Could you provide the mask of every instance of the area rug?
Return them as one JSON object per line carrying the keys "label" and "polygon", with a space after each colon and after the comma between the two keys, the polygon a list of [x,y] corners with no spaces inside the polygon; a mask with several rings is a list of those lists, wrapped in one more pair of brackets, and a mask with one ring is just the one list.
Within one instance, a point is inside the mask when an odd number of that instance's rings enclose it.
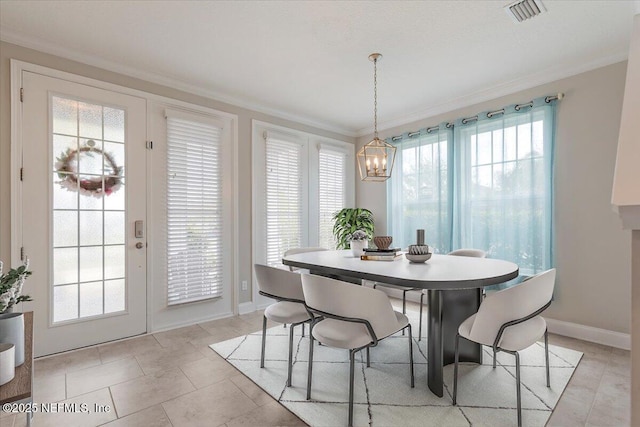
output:
{"label": "area rug", "polygon": [[[438,398],[427,389],[426,336],[419,343],[414,336],[415,389],[410,388],[408,343],[406,337],[399,333],[380,342],[378,346],[371,349],[371,366],[367,369],[364,351],[357,355],[354,394],[354,426],[513,426],[517,424],[516,411],[515,363],[513,355],[498,353],[496,370],[492,368],[492,350],[485,346],[482,365],[467,363],[460,364],[458,384],[458,406],[452,406],[453,365],[446,366],[444,371],[445,393],[444,398]],[[209,346],[283,405],[311,426],[339,426],[348,424],[348,384],[349,372],[348,351],[316,345],[314,353],[312,400],[306,401],[307,365],[309,338],[300,336],[300,326],[295,329],[292,387],[286,387],[288,340],[289,329],[279,326],[268,329],[265,368],[260,368],[261,331]],[[546,387],[544,343],[537,344],[521,352],[523,426],[544,426],[582,357],[581,352],[550,345],[551,387]],[[418,328],[415,313],[409,313],[415,332]]]}

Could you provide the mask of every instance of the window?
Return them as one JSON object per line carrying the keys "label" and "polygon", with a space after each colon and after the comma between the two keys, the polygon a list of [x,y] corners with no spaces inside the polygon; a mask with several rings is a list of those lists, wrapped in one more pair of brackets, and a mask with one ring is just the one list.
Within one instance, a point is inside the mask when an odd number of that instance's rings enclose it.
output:
{"label": "window", "polygon": [[388,185],[389,215],[389,229],[399,245],[406,246],[415,240],[415,229],[425,228],[427,243],[441,253],[464,247],[484,249],[491,257],[509,260],[518,264],[522,275],[531,275],[551,267],[553,262],[552,225],[553,189],[552,181],[553,139],[555,106],[542,98],[523,108],[506,107],[504,114],[495,114],[490,118],[483,114],[478,114],[478,120],[457,120],[452,130],[444,126],[431,133],[424,130],[412,137],[406,134],[398,144],[397,166]]}
{"label": "window", "polygon": [[222,170],[223,164],[221,160],[222,128],[211,122],[178,112],[167,110],[166,114],[167,118],[167,257],[168,305],[208,299],[222,296],[223,286],[223,255]]}
{"label": "window", "polygon": [[332,147],[321,146],[319,152],[319,178],[318,182],[319,192],[319,246],[328,249],[335,249],[337,243],[333,233],[333,215],[346,206],[346,190],[345,186],[346,166],[346,161],[347,153]]}
{"label": "window", "polygon": [[266,261],[269,266],[279,264],[283,254],[287,249],[302,246],[302,224],[303,220],[302,193],[302,146],[298,143],[290,141],[270,134],[265,139],[266,153],[265,160],[266,180],[265,184],[266,214],[265,218],[266,236],[265,242]]}
{"label": "window", "polygon": [[355,175],[354,146],[351,144],[261,122],[253,121],[253,207],[254,227],[253,234],[254,262],[275,266],[280,265],[284,252],[293,248],[315,246],[335,248],[332,230],[333,224],[332,216],[335,212],[354,203]]}
{"label": "window", "polygon": [[407,136],[398,146],[393,179],[389,180],[388,209],[389,232],[394,237],[394,246],[405,247],[416,242],[416,229],[425,229],[428,243],[437,253],[448,253],[451,249],[451,200],[452,170],[449,159],[452,134],[450,129],[442,125],[441,129],[421,132],[411,137]]}

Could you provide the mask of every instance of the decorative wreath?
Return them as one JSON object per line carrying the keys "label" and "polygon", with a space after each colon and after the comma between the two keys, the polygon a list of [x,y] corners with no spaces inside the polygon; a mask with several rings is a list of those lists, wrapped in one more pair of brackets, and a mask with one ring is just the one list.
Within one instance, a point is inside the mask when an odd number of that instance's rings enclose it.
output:
{"label": "decorative wreath", "polygon": [[[92,140],[88,140],[87,145],[75,150],[69,148],[61,156],[56,159],[56,171],[60,179],[59,184],[64,188],[70,191],[77,191],[81,194],[96,197],[101,197],[103,193],[108,196],[117,191],[122,185],[122,167],[118,166],[111,154],[93,146],[96,143]],[[77,163],[80,156],[83,153],[89,156],[96,154],[103,157],[105,166],[104,175],[108,175],[104,180],[104,188],[103,185],[103,177],[101,176],[90,179],[79,179],[79,174],[72,165]]]}

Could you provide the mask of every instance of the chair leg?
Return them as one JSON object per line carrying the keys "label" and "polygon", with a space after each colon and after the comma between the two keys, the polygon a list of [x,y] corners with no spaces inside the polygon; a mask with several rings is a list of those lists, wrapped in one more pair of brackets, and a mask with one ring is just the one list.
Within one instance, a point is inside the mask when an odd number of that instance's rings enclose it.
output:
{"label": "chair leg", "polygon": [[455,406],[457,402],[457,384],[458,376],[459,354],[459,343],[460,335],[456,334],[455,344],[454,357],[454,382],[453,391],[452,404]]}
{"label": "chair leg", "polygon": [[412,331],[411,324],[408,324],[407,328],[408,328],[409,353],[410,363],[410,372],[411,384],[411,388],[415,388],[414,377],[414,369],[413,352],[413,348]]}
{"label": "chair leg", "polygon": [[520,363],[519,356],[518,352],[514,352],[516,361],[516,368],[517,402],[517,411],[518,427],[522,427],[521,401],[521,396],[520,373]]}
{"label": "chair leg", "polygon": [[[404,290],[403,291],[403,300],[402,313],[405,314],[406,314],[406,293],[409,291],[406,289]],[[405,335],[405,331],[403,328],[402,333],[402,335]]]}
{"label": "chair leg", "polygon": [[288,365],[287,387],[291,387],[292,367],[292,359],[293,347],[294,329],[295,325],[291,323],[290,327],[289,336],[289,344]]}
{"label": "chair leg", "polygon": [[367,368],[370,367],[370,347],[366,347],[366,354],[367,364]]}
{"label": "chair leg", "polygon": [[312,334],[312,326],[311,324],[310,329],[309,337],[310,336],[308,364],[308,369],[307,390],[307,394],[306,399],[309,400],[311,399],[311,392],[312,374],[313,356],[314,338]]}
{"label": "chair leg", "polygon": [[305,337],[305,323],[302,323],[302,331],[301,336],[304,337]]}
{"label": "chair leg", "polygon": [[348,426],[353,427],[353,404],[354,400],[353,396],[354,392],[354,384],[355,362],[355,354],[356,350],[350,350],[350,365],[349,400],[349,405]]}
{"label": "chair leg", "polygon": [[493,369],[497,368],[496,367],[496,362],[497,364],[496,357],[496,353],[497,355],[495,348],[493,350]]}
{"label": "chair leg", "polygon": [[545,349],[546,369],[546,373],[547,387],[550,387],[550,369],[549,358],[548,337],[548,331],[549,330],[545,329],[544,340],[545,338]]}
{"label": "chair leg", "polygon": [[418,341],[421,341],[422,332],[422,322],[423,306],[423,302],[424,294],[421,290],[420,300],[419,319],[419,334]]}
{"label": "chair leg", "polygon": [[265,352],[266,336],[266,332],[267,320],[266,316],[263,316],[262,340],[261,358],[261,362],[260,367],[264,369]]}

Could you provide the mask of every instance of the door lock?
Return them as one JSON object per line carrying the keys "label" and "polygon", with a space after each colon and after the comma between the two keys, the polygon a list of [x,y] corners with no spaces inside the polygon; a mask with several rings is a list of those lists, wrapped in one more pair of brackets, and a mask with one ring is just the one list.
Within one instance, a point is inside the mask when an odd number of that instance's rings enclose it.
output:
{"label": "door lock", "polygon": [[144,221],[140,220],[136,220],[134,223],[134,232],[135,238],[144,238]]}

